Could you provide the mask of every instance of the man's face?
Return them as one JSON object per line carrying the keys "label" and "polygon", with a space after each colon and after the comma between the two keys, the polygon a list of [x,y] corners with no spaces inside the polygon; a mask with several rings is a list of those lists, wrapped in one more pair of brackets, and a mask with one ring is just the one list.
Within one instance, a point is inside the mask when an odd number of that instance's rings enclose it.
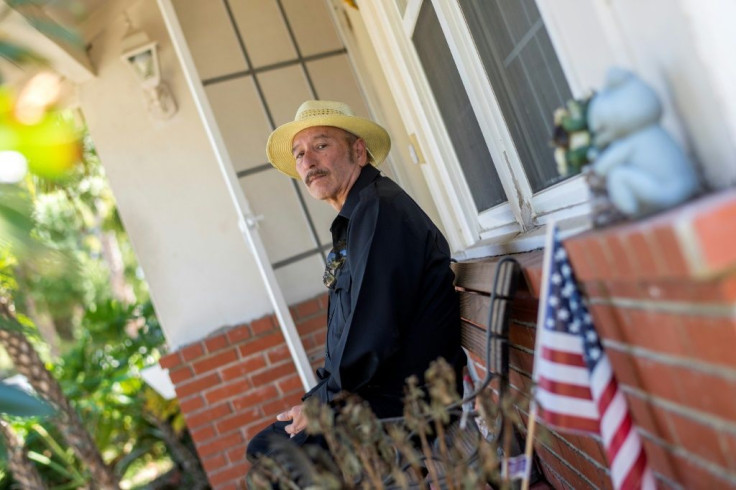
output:
{"label": "man's face", "polygon": [[324,200],[339,212],[346,199],[350,189],[359,176],[361,168],[367,163],[365,144],[362,140],[341,129],[325,126],[318,126],[304,129],[294,137],[292,144],[292,153],[296,161],[296,170],[309,192],[315,199]]}

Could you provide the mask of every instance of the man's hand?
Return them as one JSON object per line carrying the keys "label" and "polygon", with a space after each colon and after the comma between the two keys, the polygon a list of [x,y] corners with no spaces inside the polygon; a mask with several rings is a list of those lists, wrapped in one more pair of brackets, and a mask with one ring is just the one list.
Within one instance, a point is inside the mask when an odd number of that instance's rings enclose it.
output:
{"label": "man's hand", "polygon": [[307,422],[307,418],[302,411],[302,405],[297,405],[288,410],[277,415],[277,420],[282,421],[286,421],[290,420],[293,422],[289,425],[285,426],[285,431],[292,437],[306,428]]}

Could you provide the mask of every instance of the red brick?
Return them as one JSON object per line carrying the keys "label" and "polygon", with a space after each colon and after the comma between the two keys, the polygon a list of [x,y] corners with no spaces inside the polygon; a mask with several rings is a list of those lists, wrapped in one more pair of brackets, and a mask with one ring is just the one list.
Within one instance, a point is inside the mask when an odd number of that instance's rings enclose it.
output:
{"label": "red brick", "polygon": [[653,471],[660,473],[669,479],[676,480],[673,462],[673,456],[663,447],[648,439],[643,437],[642,440],[647,457],[648,462]]}
{"label": "red brick", "polygon": [[212,454],[220,453],[244,443],[244,437],[238,432],[233,432],[206,444],[199,445],[197,449],[200,456],[203,459]]}
{"label": "red brick", "polygon": [[204,399],[200,396],[195,396],[180,402],[180,408],[183,413],[191,413],[204,407],[205,405]]}
{"label": "red brick", "polygon": [[296,372],[296,370],[292,362],[290,361],[280,365],[274,366],[251,377],[254,386],[258,387],[275,381]]}
{"label": "red brick", "polygon": [[[261,407],[264,413],[274,416],[280,413],[288,410],[299,404],[297,403],[293,403],[289,400],[281,399],[277,399],[264,404],[262,407]],[[271,420],[275,420],[273,416]]]}
{"label": "red brick", "polygon": [[273,419],[277,414],[303,403],[302,400],[303,392],[299,392],[286,395],[280,399],[272,401],[273,402],[264,403],[261,407],[262,412]]}
{"label": "red brick", "polygon": [[625,281],[621,280],[611,280],[606,283],[606,288],[611,298],[637,298],[641,295],[640,286],[638,282]]}
{"label": "red brick", "polygon": [[721,450],[719,438],[719,432],[710,427],[688,417],[675,413],[670,413],[670,417],[674,430],[678,445],[689,452],[697,455],[703,459],[710,461],[723,467],[727,467],[727,462]]}
{"label": "red brick", "polygon": [[208,338],[204,341],[206,348],[209,353],[213,353],[224,348],[228,346],[229,344],[228,340],[225,334],[218,334]]}
{"label": "red brick", "polygon": [[642,388],[653,395],[661,397],[671,401],[680,402],[691,395],[682,389],[681,382],[672,366],[658,362],[654,360],[635,356],[633,358]]}
{"label": "red brick", "polygon": [[266,354],[270,364],[276,364],[285,360],[292,358],[291,357],[287,344],[283,344],[273,348]]}
{"label": "red brick", "polygon": [[243,379],[241,380],[221,385],[214,389],[207,391],[204,396],[208,403],[213,404],[232,397],[244,392],[247,392],[253,386],[249,379]]}
{"label": "red brick", "polygon": [[634,346],[640,347],[655,351],[682,357],[687,349],[681,334],[681,324],[678,316],[646,310],[631,309],[627,311],[628,320],[621,325],[628,343]]}
{"label": "red brick", "polygon": [[688,266],[684,258],[677,235],[670,225],[657,227],[650,232],[656,244],[663,267],[660,272],[662,276],[671,277],[685,276],[688,272]]}
{"label": "red brick", "polygon": [[254,335],[259,335],[263,333],[268,332],[275,330],[276,324],[273,314],[260,319],[256,320],[251,323],[251,329]]}
{"label": "red brick", "polygon": [[608,339],[623,342],[627,342],[620,324],[621,319],[620,317],[621,313],[617,308],[611,305],[603,304],[592,304],[590,307],[590,313],[593,318],[597,331],[602,339]]}
{"label": "red brick", "polygon": [[303,387],[299,377],[296,373],[295,375],[289,377],[278,382],[278,387],[282,394],[287,394],[297,390],[303,392]]}
{"label": "red brick", "polygon": [[[588,257],[588,255],[584,245],[585,241],[579,238],[565,240],[564,245],[567,252],[576,277],[580,281],[586,281],[598,278],[595,270]],[[540,277],[540,284],[541,282],[541,275]],[[538,298],[539,294],[536,295]]]}
{"label": "red brick", "polygon": [[219,490],[219,486],[230,481],[239,481],[244,478],[250,468],[250,463],[242,463],[236,465],[230,466],[222,471],[210,474],[209,479],[211,485]]}
{"label": "red brick", "polygon": [[281,332],[276,332],[254,339],[250,342],[240,346],[239,351],[244,357],[252,354],[262,352],[270,348],[285,342]]}
{"label": "red brick", "polygon": [[315,331],[321,328],[326,328],[327,322],[327,315],[323,312],[322,314],[300,322],[296,325],[299,333],[302,336]]}
{"label": "red brick", "polygon": [[684,488],[693,489],[721,489],[736,488],[733,482],[729,482],[700,466],[689,458],[678,455],[673,455],[675,462],[675,470],[677,473],[677,480]]}
{"label": "red brick", "polygon": [[736,259],[736,249],[733,245],[733,238],[736,234],[736,202],[732,199],[698,217],[692,222],[700,245],[701,252],[708,266],[712,270],[717,271],[732,267]]}
{"label": "red brick", "polygon": [[245,409],[254,407],[268,400],[279,397],[279,395],[276,389],[273,385],[268,385],[266,386],[260,387],[245,395],[232,400],[233,407],[236,412]]}
{"label": "red brick", "polygon": [[200,374],[211,371],[236,361],[238,358],[238,354],[235,348],[231,348],[225,351],[220,351],[215,354],[197,361],[193,365],[194,371],[198,374]]}
{"label": "red brick", "polygon": [[232,410],[228,404],[219,404],[193,415],[186,416],[187,424],[190,429],[195,429],[210,423],[215,420],[219,419],[232,413]]}
{"label": "red brick", "polygon": [[189,362],[204,355],[205,353],[204,348],[202,343],[194,343],[196,344],[191,344],[185,347],[181,350],[183,359],[188,362]]}
{"label": "red brick", "polygon": [[216,427],[219,433],[226,434],[234,430],[242,428],[259,419],[262,415],[259,409],[251,409],[244,411],[240,411],[236,414],[232,416],[218,420],[216,423]]}
{"label": "red brick", "polygon": [[183,365],[169,370],[169,375],[171,382],[175,385],[179,384],[184,381],[191,379],[195,375],[191,367],[187,365]]}
{"label": "red brick", "polygon": [[644,234],[640,232],[634,232],[623,238],[624,246],[633,253],[631,255],[633,263],[640,277],[656,277],[658,273],[658,267],[653,252],[655,249],[648,241]]}
{"label": "red brick", "polygon": [[326,340],[327,331],[325,329],[316,332],[312,334],[312,338],[313,338],[316,345],[324,348]]}
{"label": "red brick", "polygon": [[230,462],[235,463],[240,463],[244,461],[247,461],[247,457],[246,453],[247,445],[243,445],[238,447],[237,447],[227,451],[227,458]]}
{"label": "red brick", "polygon": [[294,307],[295,312],[294,316],[298,319],[305,318],[320,312],[322,309],[319,298],[315,298],[299,304]]}
{"label": "red brick", "polygon": [[201,392],[207,389],[220,384],[220,376],[216,373],[212,373],[202,377],[198,377],[189,382],[176,386],[177,397],[181,400],[190,395]]}
{"label": "red brick", "polygon": [[626,352],[617,350],[607,346],[606,352],[617,380],[621,384],[632,386],[637,388],[641,387],[641,382],[638,375],[631,356]]}
{"label": "red brick", "polygon": [[221,370],[221,374],[224,381],[229,381],[247,376],[256,371],[265,367],[266,365],[266,361],[261,353],[250,355],[247,359],[242,360],[236,364],[228,367]]}
{"label": "red brick", "polygon": [[212,439],[218,435],[213,425],[208,425],[190,431],[191,436],[194,442],[198,445],[206,442]]}
{"label": "red brick", "polygon": [[222,454],[218,454],[208,458],[207,458],[202,461],[202,465],[205,471],[209,473],[214,471],[227,465],[228,463],[227,459]]}
{"label": "red brick", "polygon": [[610,257],[614,265],[615,276],[624,279],[633,279],[638,276],[638,272],[635,267],[632,259],[621,236],[614,233],[609,233],[604,239],[606,242],[610,255]]}
{"label": "red brick", "polygon": [[656,417],[661,414],[654,409],[650,403],[629,392],[626,396],[631,415],[636,426],[662,439],[668,440],[672,440],[672,432],[669,426],[669,419],[666,417]]}
{"label": "red brick", "polygon": [[239,343],[251,337],[252,335],[249,325],[238,325],[227,332],[226,335],[228,341],[231,345]]}
{"label": "red brick", "polygon": [[[679,381],[683,391],[687,395],[681,403],[732,422],[736,421],[736,410],[734,410],[734,400],[736,400],[736,381],[731,377],[727,378],[723,376],[701,372],[686,366],[680,366],[673,370],[675,379]],[[730,370],[729,374],[734,373]]]}
{"label": "red brick", "polygon": [[180,352],[174,352],[164,356],[160,359],[159,364],[163,369],[171,369],[180,365],[183,361]]}
{"label": "red brick", "polygon": [[722,453],[724,454],[727,460],[727,467],[732,468],[736,468],[736,436],[733,432],[729,432],[723,431],[720,436],[720,445]]}
{"label": "red brick", "polygon": [[706,362],[719,364],[736,369],[736,357],[733,352],[733,348],[736,344],[736,321],[732,319],[707,317],[687,316],[682,316],[681,320],[689,356]]}
{"label": "red brick", "polygon": [[611,278],[615,277],[615,268],[611,262],[608,250],[604,243],[599,236],[593,234],[585,241],[586,252],[588,256],[596,278]]}

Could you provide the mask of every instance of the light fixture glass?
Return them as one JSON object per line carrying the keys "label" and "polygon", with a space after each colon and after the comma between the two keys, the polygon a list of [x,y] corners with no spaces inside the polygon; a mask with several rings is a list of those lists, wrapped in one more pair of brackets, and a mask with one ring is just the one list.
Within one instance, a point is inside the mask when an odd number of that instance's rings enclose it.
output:
{"label": "light fixture glass", "polygon": [[157,47],[157,43],[149,39],[144,31],[131,32],[129,23],[129,29],[121,43],[123,53],[121,58],[132,70],[145,92],[149,113],[158,119],[167,119],[177,112],[176,102],[167,85],[161,81]]}

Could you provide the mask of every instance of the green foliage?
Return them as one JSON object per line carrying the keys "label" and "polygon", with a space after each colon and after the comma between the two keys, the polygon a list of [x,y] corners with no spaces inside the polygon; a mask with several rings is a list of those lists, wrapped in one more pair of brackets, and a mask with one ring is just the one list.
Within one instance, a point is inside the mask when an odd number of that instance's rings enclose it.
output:
{"label": "green foliage", "polygon": [[22,390],[16,387],[8,385],[0,381],[0,414],[19,416],[39,416],[50,415],[54,412],[47,403],[26,393]]}

